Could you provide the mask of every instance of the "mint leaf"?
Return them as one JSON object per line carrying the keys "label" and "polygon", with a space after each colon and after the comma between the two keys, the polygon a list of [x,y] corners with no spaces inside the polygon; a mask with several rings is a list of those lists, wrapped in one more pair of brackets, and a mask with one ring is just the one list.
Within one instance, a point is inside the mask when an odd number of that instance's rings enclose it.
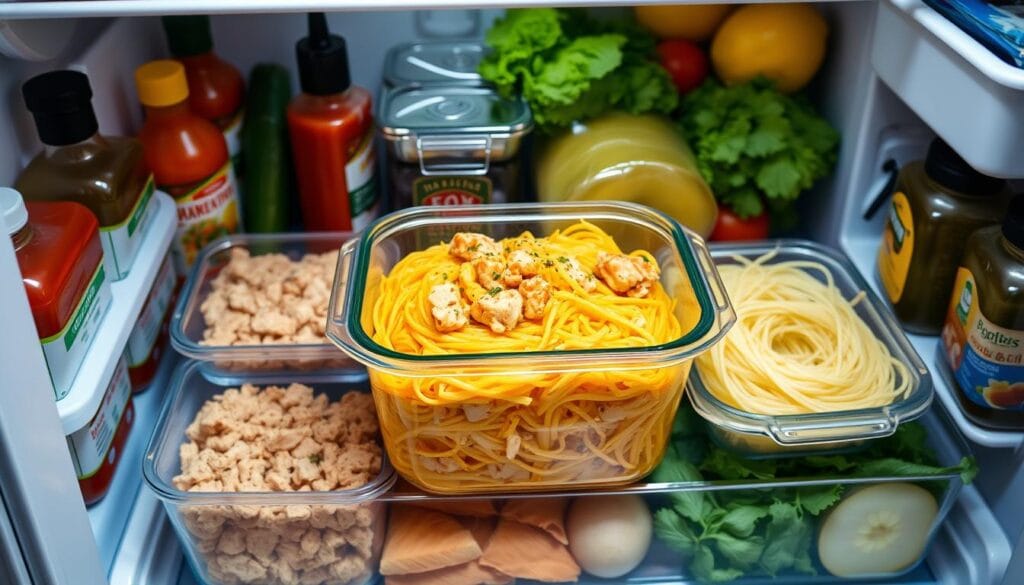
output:
{"label": "mint leaf", "polygon": [[664,508],[657,511],[654,516],[654,532],[669,547],[687,556],[693,554],[698,544],[698,538],[685,520],[670,509]]}
{"label": "mint leaf", "polygon": [[841,485],[837,484],[832,485],[816,486],[797,488],[797,501],[802,509],[815,516],[836,504],[841,498],[843,489]]}
{"label": "mint leaf", "polygon": [[758,562],[765,548],[764,540],[760,537],[739,538],[727,533],[715,533],[708,537],[716,542],[717,551],[728,564],[729,568],[748,571]]}
{"label": "mint leaf", "polygon": [[726,513],[721,522],[720,528],[738,537],[746,537],[751,535],[754,531],[759,520],[765,517],[770,513],[766,506],[744,505],[739,505]]}
{"label": "mint leaf", "polygon": [[771,518],[766,527],[765,536],[765,548],[759,563],[768,574],[775,575],[794,566],[797,556],[805,553],[810,549],[812,529],[809,522],[799,513],[799,509],[793,504],[781,502],[775,502],[769,508]]}

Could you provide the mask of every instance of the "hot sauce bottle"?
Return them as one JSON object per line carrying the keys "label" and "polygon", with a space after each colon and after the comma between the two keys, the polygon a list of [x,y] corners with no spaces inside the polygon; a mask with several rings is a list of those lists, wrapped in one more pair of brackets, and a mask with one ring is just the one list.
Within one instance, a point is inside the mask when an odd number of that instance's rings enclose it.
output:
{"label": "hot sauce bottle", "polygon": [[189,89],[189,106],[192,112],[216,124],[224,135],[230,155],[236,167],[240,150],[239,134],[243,117],[244,79],[239,70],[214,53],[209,17],[205,15],[163,16],[162,22],[167,38],[170,51],[174,58],[183,64]]}
{"label": "hot sauce bottle", "polygon": [[7,232],[12,239],[23,281],[57,400],[66,396],[92,342],[111,300],[110,286],[105,275],[97,219],[85,206],[72,202],[25,202],[17,190],[0,187],[0,209]]}
{"label": "hot sauce bottle", "polygon": [[378,193],[370,92],[360,87],[351,85],[345,41],[340,37],[329,33],[323,13],[309,14],[309,36],[296,44],[301,91],[289,104],[287,116],[304,228],[311,231],[357,231],[365,227],[377,214]]}
{"label": "hot sauce bottle", "polygon": [[28,201],[75,201],[89,208],[98,218],[108,280],[118,280],[126,276],[143,241],[155,207],[152,196],[154,189],[153,178],[144,160],[142,145],[134,138],[104,136],[98,133],[98,124],[91,102],[92,92],[87,76],[79,71],[64,70],[45,73],[32,78],[21,87],[27,108],[32,112],[44,150],[33,159],[20,175],[15,186]]}
{"label": "hot sauce bottle", "polygon": [[146,121],[140,133],[148,165],[152,170],[158,187],[175,198],[178,214],[178,229],[175,249],[179,274],[183,275],[203,246],[221,235],[236,233],[239,229],[239,214],[236,181],[225,140],[219,129],[211,122],[191,112],[188,103],[189,91],[183,66],[178,61],[158,60],[139,67],[135,73],[136,85],[140,100],[146,108]]}

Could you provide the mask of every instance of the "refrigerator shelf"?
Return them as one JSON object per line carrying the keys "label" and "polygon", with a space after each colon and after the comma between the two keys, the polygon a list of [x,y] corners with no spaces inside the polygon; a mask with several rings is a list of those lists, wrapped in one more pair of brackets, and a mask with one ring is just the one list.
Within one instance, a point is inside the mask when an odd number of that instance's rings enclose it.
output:
{"label": "refrigerator shelf", "polygon": [[925,122],[977,170],[997,177],[1016,178],[1024,177],[1024,71],[1003,61],[953,23],[919,0],[884,0],[878,4],[870,61],[879,77]]}
{"label": "refrigerator shelf", "polygon": [[177,215],[175,203],[169,196],[158,191],[154,197],[156,208],[148,236],[140,250],[127,277],[111,284],[113,300],[100,326],[103,334],[97,336],[90,347],[67,396],[56,404],[65,434],[70,434],[84,427],[96,413],[115,367],[123,352],[128,338],[138,319],[141,310],[168,250],[177,226]]}
{"label": "refrigerator shelf", "polygon": [[[1024,432],[992,430],[978,425],[965,416],[947,380],[938,369],[935,363],[935,355],[939,337],[906,333],[907,337],[931,372],[935,393],[947,413],[968,440],[978,445],[995,448],[1016,448],[1024,442]],[[865,279],[874,288],[876,293],[885,298],[875,275],[875,260],[878,248],[878,237],[852,237],[843,239],[843,250],[850,258]]]}
{"label": "refrigerator shelf", "polygon": [[[288,13],[318,11],[332,12],[349,11],[392,11],[402,9],[438,9],[503,8],[513,4],[517,7],[546,6],[570,7],[575,6],[620,6],[634,4],[663,4],[700,3],[692,0],[561,0],[557,2],[549,0],[305,0],[298,2],[283,0],[68,0],[53,1],[28,0],[19,2],[0,2],[0,19],[40,19],[53,18],[138,16],[172,14],[223,14]],[[823,0],[828,1],[850,1],[846,0]]]}
{"label": "refrigerator shelf", "polygon": [[[142,478],[142,460],[151,429],[155,426],[171,373],[180,358],[174,351],[167,351],[162,358],[157,371],[149,387],[141,393],[133,396],[135,420],[127,439],[121,456],[122,460],[116,470],[108,492],[102,500],[87,508],[91,526],[99,551],[102,565],[110,572],[123,534],[127,535],[126,527],[130,518],[137,514],[127,503],[134,501],[141,490]],[[114,579],[113,583],[123,583]]]}

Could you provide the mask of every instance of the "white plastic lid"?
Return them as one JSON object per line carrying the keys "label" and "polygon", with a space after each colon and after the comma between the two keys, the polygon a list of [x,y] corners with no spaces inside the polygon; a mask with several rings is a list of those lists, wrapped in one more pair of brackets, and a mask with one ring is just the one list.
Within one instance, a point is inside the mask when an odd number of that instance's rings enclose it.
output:
{"label": "white plastic lid", "polygon": [[15,189],[4,187],[0,187],[0,210],[3,216],[3,222],[6,227],[8,235],[14,235],[25,226],[28,221],[28,212],[21,194]]}

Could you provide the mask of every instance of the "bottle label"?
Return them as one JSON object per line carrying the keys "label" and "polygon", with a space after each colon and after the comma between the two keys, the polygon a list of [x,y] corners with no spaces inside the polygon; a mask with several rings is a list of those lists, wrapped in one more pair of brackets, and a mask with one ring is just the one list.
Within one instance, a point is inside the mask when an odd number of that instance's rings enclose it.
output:
{"label": "bottle label", "polygon": [[485,204],[491,202],[493,187],[491,180],[485,176],[459,176],[422,176],[413,181],[413,199],[414,205],[424,205],[443,206]]}
{"label": "bottle label", "polygon": [[111,302],[111,294],[103,263],[99,264],[85,292],[62,330],[51,336],[41,339],[41,343],[51,380],[58,401],[64,398],[70,390],[72,383],[97,332],[102,318]]}
{"label": "bottle label", "polygon": [[89,424],[66,438],[72,457],[78,479],[86,479],[94,475],[108,459],[112,462],[116,460],[117,454],[110,451],[111,444],[127,407],[131,393],[131,386],[124,360],[120,359],[109,383],[98,411]]}
{"label": "bottle label", "polygon": [[178,272],[184,274],[194,261],[199,252],[205,245],[219,236],[236,233],[239,228],[239,218],[237,184],[230,160],[220,170],[197,186],[174,196],[177,206],[178,224],[175,254]]}
{"label": "bottle label", "polygon": [[118,224],[100,227],[100,233],[104,254],[104,261],[111,279],[115,281],[126,277],[143,240],[154,213],[153,194],[155,187],[152,175],[150,175],[137,199],[134,207],[125,219]]}
{"label": "bottle label", "polygon": [[893,196],[889,215],[883,234],[883,240],[878,257],[878,270],[882,283],[891,302],[898,303],[902,296],[912,258],[914,243],[913,220],[909,201],[904,193],[896,192]]}
{"label": "bottle label", "polygon": [[176,274],[170,257],[165,257],[157,277],[146,300],[137,322],[128,340],[126,348],[126,355],[129,369],[141,365],[148,360],[161,328],[163,322],[169,308],[176,284]]}
{"label": "bottle label", "polygon": [[973,402],[981,406],[993,409],[1024,411],[1024,332],[1001,327],[991,322],[981,313],[979,291],[973,275],[967,268],[959,267],[941,338],[946,357],[961,391]]}
{"label": "bottle label", "polygon": [[376,174],[376,158],[373,146],[373,132],[371,128],[364,136],[357,150],[345,166],[345,174],[348,191],[352,231],[361,231],[376,217],[378,198]]}

